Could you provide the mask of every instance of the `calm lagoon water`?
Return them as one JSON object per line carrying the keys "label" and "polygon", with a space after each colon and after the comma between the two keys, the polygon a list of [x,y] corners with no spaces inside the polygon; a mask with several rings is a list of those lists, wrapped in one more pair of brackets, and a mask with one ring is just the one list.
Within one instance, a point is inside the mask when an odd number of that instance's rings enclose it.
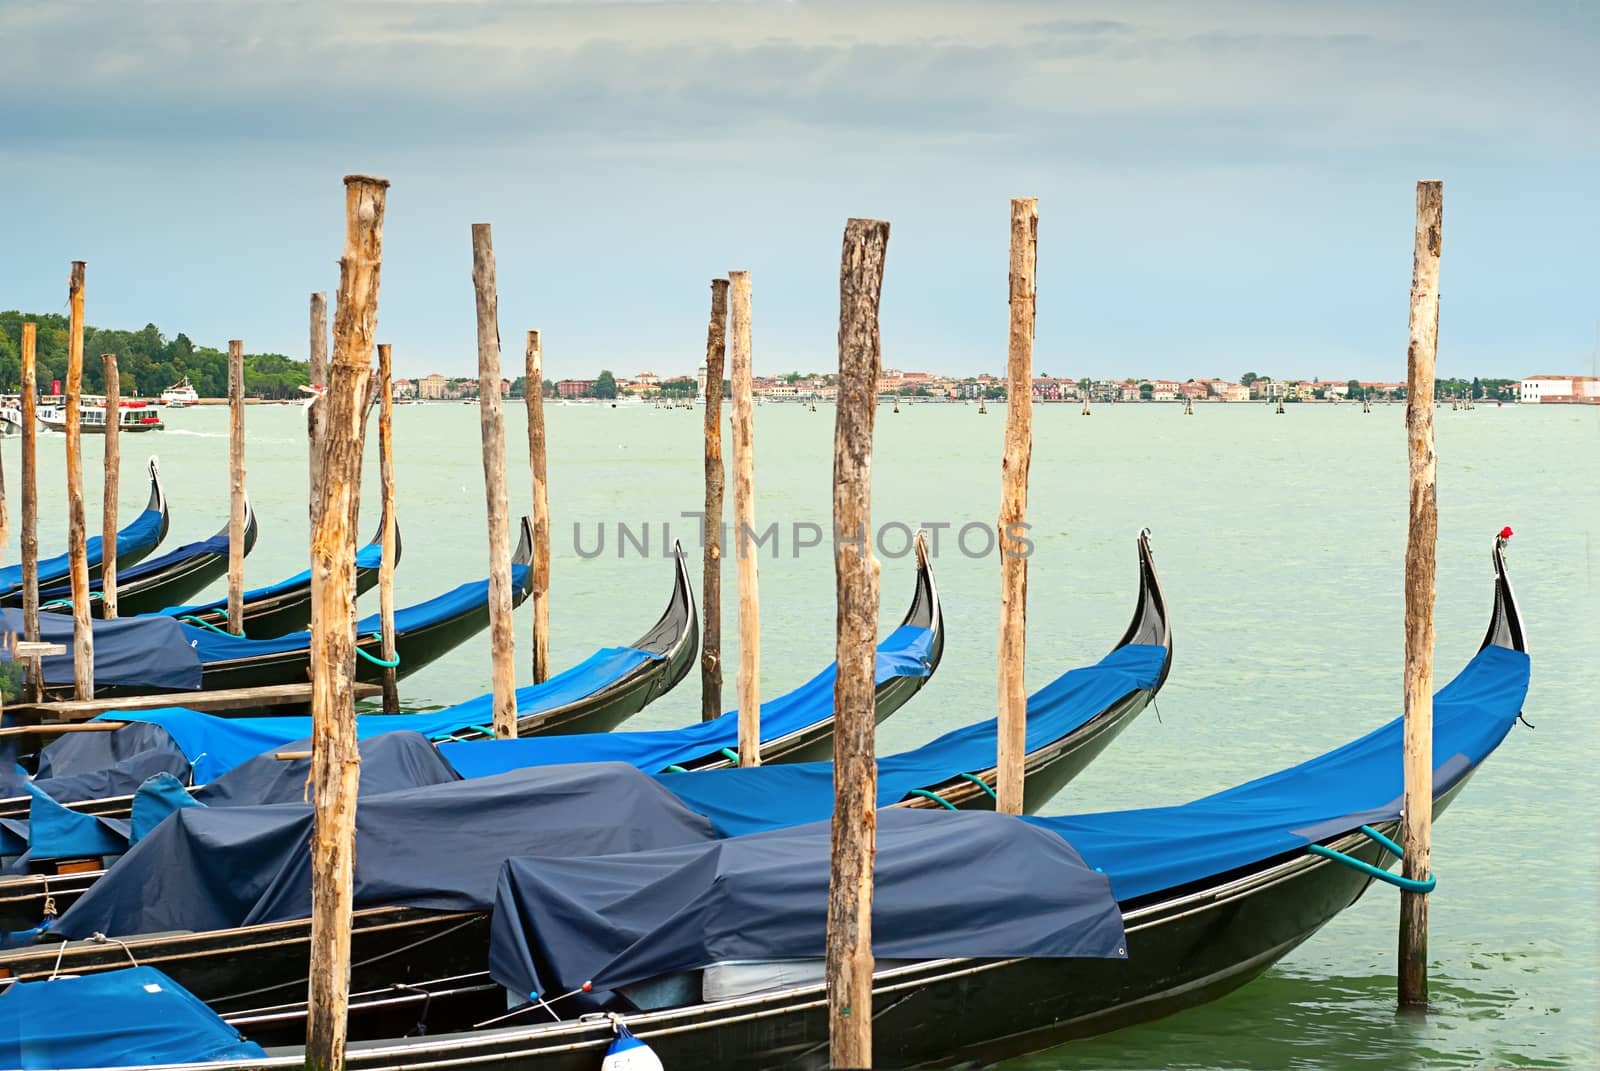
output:
{"label": "calm lagoon water", "polygon": [[[1424,1019],[1396,1018],[1392,1004],[1397,897],[1377,889],[1258,981],[1210,1006],[1006,1065],[1011,1068],[1592,1067],[1600,1063],[1600,812],[1597,801],[1600,592],[1600,409],[1481,406],[1472,412],[1438,411],[1440,512],[1437,684],[1454,674],[1479,644],[1490,606],[1490,543],[1503,524],[1516,529],[1510,563],[1535,657],[1527,716],[1437,827],[1430,950],[1436,1010]],[[1402,590],[1407,484],[1402,406],[1300,406],[1279,417],[1264,405],[1203,406],[1190,418],[1168,405],[1101,406],[1089,419],[1065,405],[1037,408],[1029,517],[1033,527],[1027,663],[1031,687],[1101,655],[1125,626],[1136,588],[1133,535],[1149,525],[1174,619],[1177,659],[1156,711],[1148,712],[1049,808],[1054,812],[1177,803],[1294,763],[1376,727],[1400,711]],[[554,545],[552,656],[558,667],[642,634],[666,602],[672,575],[661,553],[665,525],[698,558],[695,521],[681,516],[702,504],[700,411],[556,404],[548,409]],[[880,751],[897,751],[994,712],[998,562],[961,554],[953,538],[961,525],[995,518],[1004,409],[925,404],[878,410],[874,522],[948,523],[936,567],[950,634],[944,662],[931,686],[880,729]],[[832,561],[822,549],[794,549],[793,524],[829,524],[832,410],[770,404],[756,410],[758,524],[780,522],[780,557],[761,559],[764,696],[792,688],[833,658]],[[398,497],[405,552],[396,582],[401,606],[485,573],[482,477],[475,406],[430,404],[396,410]],[[226,412],[204,408],[169,413],[170,431],[124,438],[123,519],[142,505],[141,457],[158,452],[174,518],[168,546],[208,536],[227,522]],[[252,407],[247,414],[248,486],[262,524],[246,583],[264,584],[305,568],[307,535],[304,419],[298,407]],[[487,648],[474,643],[401,684],[409,704],[443,704],[484,692],[490,679]],[[55,552],[65,535],[61,439],[41,446],[42,551]],[[693,677],[628,724],[630,728],[672,727],[698,717],[698,680]],[[530,502],[524,417],[516,404],[507,417],[512,513]],[[883,627],[896,623],[911,595],[911,559],[882,560]],[[653,557],[617,553],[617,523],[649,531]],[[98,527],[100,442],[86,439],[91,531]],[[377,524],[376,460],[365,473],[363,526]],[[15,533],[17,444],[4,443]],[[518,661],[526,684],[528,613],[519,614]],[[585,559],[575,551],[574,524],[588,552],[605,526],[605,553]],[[725,574],[725,627],[735,632],[732,569]]]}

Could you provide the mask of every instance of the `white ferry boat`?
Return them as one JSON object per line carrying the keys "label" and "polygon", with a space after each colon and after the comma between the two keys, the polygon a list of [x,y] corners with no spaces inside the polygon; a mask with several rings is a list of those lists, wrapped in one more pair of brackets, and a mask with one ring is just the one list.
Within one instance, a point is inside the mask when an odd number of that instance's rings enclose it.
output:
{"label": "white ferry boat", "polygon": [[186,375],[180,382],[164,390],[160,396],[160,401],[169,408],[183,408],[196,405],[200,398]]}
{"label": "white ferry boat", "polygon": [[[164,430],[164,424],[156,407],[143,402],[120,403],[118,411],[118,426],[121,433]],[[106,411],[101,398],[91,401],[86,398],[79,411],[79,427],[82,434],[104,434],[106,430]],[[65,432],[65,403],[40,406],[37,411],[38,420],[46,429]]]}

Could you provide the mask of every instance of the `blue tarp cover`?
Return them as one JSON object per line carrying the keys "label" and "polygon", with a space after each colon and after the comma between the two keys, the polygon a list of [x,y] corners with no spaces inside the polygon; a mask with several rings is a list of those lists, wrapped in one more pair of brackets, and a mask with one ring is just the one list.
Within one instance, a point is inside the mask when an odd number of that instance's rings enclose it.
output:
{"label": "blue tarp cover", "polygon": [[[502,868],[492,919],[490,969],[496,982],[525,995],[571,991],[590,981],[602,991],[727,960],[811,958],[824,955],[830,868],[830,822],[719,841],[603,858],[513,858]],[[1064,839],[1006,816],[983,812],[946,813],[894,811],[879,813],[872,913],[872,951],[881,958],[998,957],[1126,957],[1122,919],[1106,878],[1090,869]]]}
{"label": "blue tarp cover", "polygon": [[27,848],[33,861],[100,857],[119,854],[125,849],[129,832],[128,820],[93,815],[70,809],[56,802],[31,784],[28,788],[31,797],[27,834]]}
{"label": "blue tarp cover", "polygon": [[[147,558],[131,566],[117,569],[117,579],[119,586],[159,572],[172,565],[207,555],[226,556],[228,552],[228,537],[226,532],[201,541],[183,545],[163,555]],[[41,602],[53,599],[70,599],[70,583],[62,583],[48,590],[40,590]],[[102,583],[97,579],[90,584],[94,591],[102,590]],[[125,553],[119,540],[119,556]]]}
{"label": "blue tarp cover", "polygon": [[[94,682],[101,687],[121,685],[159,690],[196,690],[202,685],[202,665],[185,632],[197,632],[170,619],[155,617],[137,617],[107,621],[93,620]],[[70,684],[74,681],[73,637],[74,619],[68,614],[44,614],[40,616],[39,636],[42,641],[66,645],[68,653],[40,659],[44,679],[47,684]],[[21,610],[4,609],[4,631],[21,635],[23,630]],[[8,651],[0,650],[0,661],[12,661]]]}
{"label": "blue tarp cover", "polygon": [[[440,751],[464,777],[476,777],[528,766],[586,761],[622,761],[651,773],[737,746],[738,719],[736,710],[711,721],[669,730],[528,737],[514,740],[476,741],[440,744]],[[763,741],[775,740],[832,717],[836,666],[832,664],[802,686],[761,705],[761,734]],[[879,646],[876,662],[876,680],[879,685],[894,677],[925,677],[930,671],[928,657],[934,637],[930,629],[902,625]],[[489,718],[488,696],[471,702],[483,704],[482,721]]]}
{"label": "blue tarp cover", "polygon": [[[245,592],[242,597],[245,604],[276,597],[287,592],[309,587],[311,571],[307,570],[282,581]],[[162,615],[175,617],[227,610],[227,597],[223,597],[209,602],[168,608],[158,612]],[[381,544],[373,543],[364,546],[358,550],[356,557],[357,568],[363,570],[375,570],[381,565]],[[223,541],[226,550],[226,536]]]}
{"label": "blue tarp cover", "polygon": [[[615,853],[704,841],[714,836],[709,824],[634,768],[614,763],[536,769],[362,798],[357,808],[355,906],[398,905],[437,910],[470,910],[490,907],[501,863],[510,856]],[[116,936],[172,930],[205,931],[309,916],[312,814],[306,804],[190,808],[177,811],[134,846],[59,919],[53,929],[75,939],[100,932]]]}
{"label": "blue tarp cover", "polygon": [[132,794],[149,777],[165,772],[187,782],[191,763],[164,729],[156,725],[133,723],[113,732],[63,734],[41,750],[34,785],[57,801],[66,803]]}
{"label": "blue tarp cover", "polygon": [[[1185,805],[1108,813],[1025,819],[1069,839],[1090,865],[1105,870],[1120,901],[1173,888],[1304,848],[1308,843],[1398,816],[1403,785],[1402,748],[1403,719],[1397,719],[1347,745],[1306,762]],[[1508,733],[1523,706],[1531,669],[1527,654],[1490,646],[1479,653],[1450,684],[1435,694],[1433,711],[1435,793],[1442,791],[1488,756]]]}
{"label": "blue tarp cover", "polygon": [[[131,523],[118,532],[117,541],[119,558],[130,556],[138,551],[147,552],[159,542],[161,531],[161,512],[156,510],[145,509]],[[55,584],[69,576],[69,554],[64,554],[37,562],[37,577],[40,588]],[[22,583],[22,568],[20,564],[0,569],[0,596],[8,595],[20,590]],[[102,538],[97,535],[86,539],[87,562],[91,569],[102,562]]]}
{"label": "blue tarp cover", "polygon": [[[181,625],[189,641],[195,646],[202,664],[305,650],[310,648],[310,632],[303,631],[265,639],[238,637],[188,625]],[[466,583],[424,602],[395,611],[395,628],[398,635],[437,624],[476,609],[487,609],[488,580],[479,580]],[[356,634],[363,636],[379,633],[381,625],[379,615],[374,614],[357,621]],[[512,589],[520,589],[527,584],[528,566],[512,565]]]}
{"label": "blue tarp cover", "polygon": [[14,984],[0,995],[0,1067],[8,1069],[67,1069],[147,1066],[172,1063],[261,1058],[266,1054],[259,1046],[244,1039],[198,999],[153,967],[134,967],[76,977]]}
{"label": "blue tarp cover", "polygon": [[[658,780],[692,808],[710,817],[723,835],[732,836],[782,825],[795,825],[822,820],[832,814],[834,798],[832,761],[661,775]],[[1154,687],[1168,651],[1164,646],[1130,645],[1116,649],[1095,665],[1071,670],[1031,695],[1027,707],[1027,748],[1030,752],[1070,733],[1129,693]],[[878,803],[881,808],[903,800],[911,789],[932,787],[962,772],[977,772],[995,766],[997,742],[995,718],[951,731],[918,749],[878,759]]]}
{"label": "blue tarp cover", "polygon": [[[358,795],[367,796],[456,781],[461,779],[423,735],[407,731],[395,731],[367,737],[358,744],[361,760]],[[197,800],[209,806],[251,806],[260,804],[305,802],[311,763],[309,759],[278,760],[275,749],[244,763],[195,792]],[[309,751],[310,739],[286,744],[286,751]]]}

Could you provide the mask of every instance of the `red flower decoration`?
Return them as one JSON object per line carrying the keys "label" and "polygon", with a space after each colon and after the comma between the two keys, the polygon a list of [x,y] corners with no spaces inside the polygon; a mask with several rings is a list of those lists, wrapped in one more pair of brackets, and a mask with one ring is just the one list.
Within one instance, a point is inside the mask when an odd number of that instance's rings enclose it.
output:
{"label": "red flower decoration", "polygon": [[1509,540],[1514,534],[1512,528],[1508,526],[1502,528],[1499,534],[1499,538],[1502,540]]}

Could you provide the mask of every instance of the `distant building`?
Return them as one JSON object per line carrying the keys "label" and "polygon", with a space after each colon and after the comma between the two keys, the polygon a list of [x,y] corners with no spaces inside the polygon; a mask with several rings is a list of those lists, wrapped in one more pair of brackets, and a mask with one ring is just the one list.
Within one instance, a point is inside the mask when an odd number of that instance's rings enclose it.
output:
{"label": "distant building", "polygon": [[697,373],[697,397],[702,399],[706,397],[709,370],[707,365],[703,363],[699,367]]}
{"label": "distant building", "polygon": [[417,383],[417,396],[422,399],[438,400],[446,398],[448,380],[441,374],[435,373],[424,377]]}
{"label": "distant building", "polygon": [[1600,404],[1600,377],[1586,376],[1541,375],[1526,377],[1520,383],[1519,400],[1524,403],[1547,404]]}
{"label": "distant building", "polygon": [[558,395],[563,398],[585,398],[591,395],[595,382],[591,380],[584,380],[564,379],[556,382],[555,386]]}
{"label": "distant building", "polygon": [[393,388],[395,397],[401,399],[408,399],[416,397],[418,387],[412,380],[401,378],[394,381]]}

